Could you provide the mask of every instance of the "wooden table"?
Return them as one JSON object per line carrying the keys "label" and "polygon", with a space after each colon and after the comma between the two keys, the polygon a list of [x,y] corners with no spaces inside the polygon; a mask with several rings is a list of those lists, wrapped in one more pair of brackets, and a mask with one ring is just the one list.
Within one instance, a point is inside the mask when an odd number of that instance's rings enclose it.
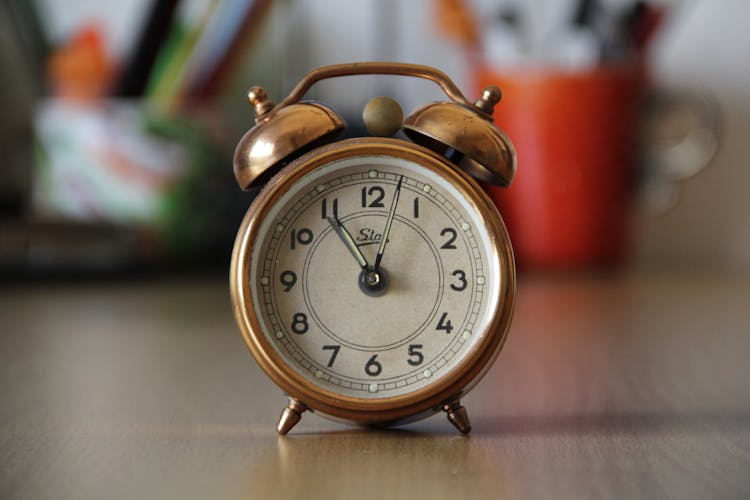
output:
{"label": "wooden table", "polygon": [[460,437],[442,415],[395,430],[372,430],[349,427],[307,414],[288,437],[278,437],[273,429],[285,399],[254,365],[232,321],[226,283],[218,280],[180,280],[108,284],[2,286],[0,302],[0,498],[308,498],[666,498],[683,499],[750,498],[750,279],[731,275],[650,273],[640,272],[611,277],[521,279],[516,317],[506,346],[492,370],[465,401],[475,428],[469,437]]}

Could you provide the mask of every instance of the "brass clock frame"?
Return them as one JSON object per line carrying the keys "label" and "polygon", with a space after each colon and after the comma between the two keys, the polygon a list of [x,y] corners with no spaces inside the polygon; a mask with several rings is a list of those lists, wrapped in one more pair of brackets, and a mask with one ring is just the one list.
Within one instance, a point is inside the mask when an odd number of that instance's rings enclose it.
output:
{"label": "brass clock frame", "polygon": [[416,143],[443,154],[451,149],[460,154],[457,166],[476,178],[489,183],[507,187],[513,180],[517,167],[515,150],[511,141],[500,129],[492,124],[494,107],[501,100],[502,94],[499,88],[491,85],[485,88],[481,96],[472,103],[462,93],[449,77],[437,69],[422,65],[388,62],[365,62],[325,66],[314,70],[305,75],[288,96],[275,105],[261,87],[250,87],[247,97],[256,114],[256,125],[247,132],[236,148],[233,162],[235,176],[240,187],[246,190],[263,182],[290,158],[334,139],[345,127],[343,120],[331,109],[321,103],[299,101],[315,83],[325,79],[357,75],[397,75],[424,79],[436,83],[450,100],[426,105],[415,110],[403,123],[404,133]]}
{"label": "brass clock frame", "polygon": [[[296,159],[274,176],[258,195],[246,214],[238,232],[231,259],[230,285],[234,314],[248,348],[264,372],[291,398],[279,421],[278,431],[284,434],[299,421],[302,412],[309,409],[337,418],[362,424],[387,425],[420,419],[443,409],[453,424],[464,434],[471,429],[465,410],[458,400],[475,386],[488,369],[503,346],[511,322],[515,292],[515,267],[512,249],[507,231],[493,203],[476,182],[445,158],[422,146],[398,139],[384,138],[355,138],[322,146]],[[307,174],[317,168],[342,158],[366,155],[384,155],[411,160],[445,178],[467,199],[483,221],[490,236],[491,250],[488,259],[496,261],[502,275],[497,282],[499,302],[496,306],[489,326],[485,332],[474,332],[484,337],[456,367],[433,383],[412,393],[391,397],[372,399],[350,397],[327,390],[302,377],[278,354],[269,335],[263,332],[251,299],[251,265],[253,252],[261,250],[256,246],[262,221],[284,193]]]}

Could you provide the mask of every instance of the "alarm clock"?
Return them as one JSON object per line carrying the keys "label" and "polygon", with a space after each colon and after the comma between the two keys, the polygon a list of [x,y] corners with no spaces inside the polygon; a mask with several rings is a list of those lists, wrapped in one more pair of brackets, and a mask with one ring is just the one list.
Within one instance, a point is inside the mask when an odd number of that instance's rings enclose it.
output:
{"label": "alarm clock", "polygon": [[[516,155],[510,139],[492,123],[493,106],[502,98],[498,87],[487,87],[480,98],[471,103],[445,74],[427,66],[377,62],[325,66],[308,73],[284,100],[275,105],[260,87],[251,87],[247,96],[256,113],[256,124],[241,138],[234,155],[234,174],[242,190],[265,184],[248,209],[237,234],[231,260],[230,289],[235,318],[250,352],[267,376],[289,397],[276,429],[285,435],[307,411],[358,424],[385,426],[408,422],[442,411],[462,434],[472,429],[461,399],[490,367],[504,343],[511,322],[515,291],[515,269],[511,243],[499,212],[477,181],[508,187],[516,172]],[[449,99],[420,107],[405,119],[396,100],[376,97],[363,110],[364,123],[371,136],[336,140],[346,126],[341,117],[325,104],[300,100],[312,85],[325,78],[380,74],[427,78],[441,87]],[[390,137],[403,130],[402,138]]]}

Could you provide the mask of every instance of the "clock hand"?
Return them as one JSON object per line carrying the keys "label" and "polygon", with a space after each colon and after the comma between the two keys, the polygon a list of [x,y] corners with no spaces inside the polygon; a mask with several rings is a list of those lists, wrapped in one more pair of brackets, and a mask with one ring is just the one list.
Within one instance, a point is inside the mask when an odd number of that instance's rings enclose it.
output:
{"label": "clock hand", "polygon": [[369,266],[366,259],[350,234],[336,216],[332,217],[327,217],[328,222],[339,237],[343,241],[347,248],[357,261],[359,265],[363,270],[367,271]]}
{"label": "clock hand", "polygon": [[374,272],[378,270],[385,249],[398,202],[403,178],[402,174],[398,182],[389,211],[384,231],[377,252],[373,268]]}

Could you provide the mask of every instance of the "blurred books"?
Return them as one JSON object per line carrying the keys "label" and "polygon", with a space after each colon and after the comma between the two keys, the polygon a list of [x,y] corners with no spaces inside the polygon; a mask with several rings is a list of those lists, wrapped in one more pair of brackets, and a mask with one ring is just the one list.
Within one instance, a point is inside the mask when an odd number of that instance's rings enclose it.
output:
{"label": "blurred books", "polygon": [[25,106],[20,106],[13,88],[0,92],[3,104],[19,113],[2,119],[2,142],[22,151],[3,175],[0,193],[0,273],[4,275],[122,271],[136,268],[193,265],[212,267],[227,261],[234,231],[249,200],[236,191],[229,166],[235,135],[217,104],[231,78],[238,59],[250,48],[269,11],[270,0],[153,0],[144,11],[131,51],[119,62],[108,48],[108,32],[86,18],[64,41],[51,49],[34,3],[12,1],[4,3],[3,35],[0,44],[3,66],[16,75],[29,95]]}

